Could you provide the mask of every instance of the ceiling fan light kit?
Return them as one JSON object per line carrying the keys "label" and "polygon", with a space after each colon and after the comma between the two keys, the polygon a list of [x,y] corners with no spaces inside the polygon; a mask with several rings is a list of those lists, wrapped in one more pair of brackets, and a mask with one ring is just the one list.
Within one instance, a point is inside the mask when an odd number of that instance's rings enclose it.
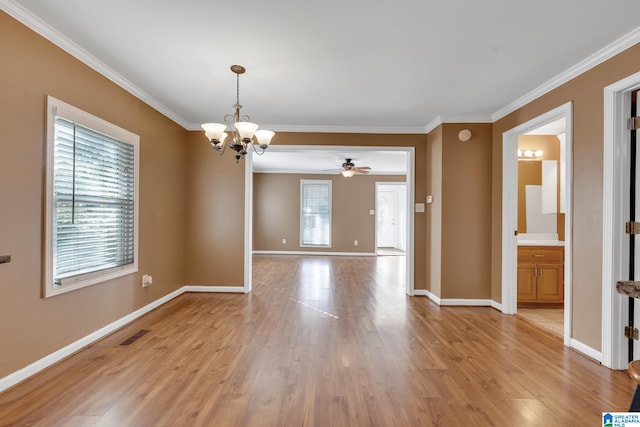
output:
{"label": "ceiling fan light kit", "polygon": [[352,177],[356,174],[368,174],[371,168],[367,166],[361,167],[356,167],[351,158],[347,158],[342,165],[343,170],[339,172],[343,177],[348,178]]}
{"label": "ceiling fan light kit", "polygon": [[[224,124],[216,123],[205,123],[201,125],[207,138],[210,142],[212,147],[219,155],[223,155],[227,146],[231,149],[236,152],[235,157],[237,164],[248,152],[248,146],[252,147],[255,153],[259,155],[263,154],[269,146],[275,133],[269,130],[258,130],[258,125],[251,122],[249,115],[241,115],[240,111],[243,107],[239,102],[239,75],[245,73],[246,69],[240,65],[231,65],[231,71],[236,74],[236,102],[233,106],[234,110],[234,114],[228,114],[224,116]],[[227,129],[231,134],[231,139],[227,141],[228,134]]]}

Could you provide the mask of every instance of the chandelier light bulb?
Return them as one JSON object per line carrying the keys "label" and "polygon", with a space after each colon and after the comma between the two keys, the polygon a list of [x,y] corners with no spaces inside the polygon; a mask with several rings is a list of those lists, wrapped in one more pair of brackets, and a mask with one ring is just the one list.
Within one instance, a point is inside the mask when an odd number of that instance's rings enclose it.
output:
{"label": "chandelier light bulb", "polygon": [[225,132],[226,126],[225,124],[211,123],[206,123],[201,125],[207,137],[211,141],[220,141],[223,134],[227,137]]}
{"label": "chandelier light bulb", "polygon": [[242,140],[251,140],[255,133],[258,128],[258,125],[250,122],[236,122],[234,125],[239,135]]}
{"label": "chandelier light bulb", "polygon": [[267,146],[270,144],[271,140],[275,134],[273,131],[267,130],[257,130],[255,133],[256,140],[257,138],[258,145],[263,146]]}
{"label": "chandelier light bulb", "polygon": [[228,135],[227,132],[222,132],[220,137],[219,139],[219,143],[222,144],[224,143]]}

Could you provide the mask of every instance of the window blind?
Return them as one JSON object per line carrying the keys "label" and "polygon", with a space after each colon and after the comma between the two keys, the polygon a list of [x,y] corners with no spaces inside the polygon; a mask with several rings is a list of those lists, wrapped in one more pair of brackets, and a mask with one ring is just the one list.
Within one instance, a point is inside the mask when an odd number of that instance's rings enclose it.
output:
{"label": "window blind", "polygon": [[54,143],[54,216],[54,234],[53,275],[55,284],[61,285],[68,279],[90,273],[130,264],[134,262],[135,174],[134,146],[90,129],[61,117],[56,117]]}
{"label": "window blind", "polygon": [[330,246],[330,182],[324,181],[306,181],[302,180],[302,232],[301,245],[311,245]]}

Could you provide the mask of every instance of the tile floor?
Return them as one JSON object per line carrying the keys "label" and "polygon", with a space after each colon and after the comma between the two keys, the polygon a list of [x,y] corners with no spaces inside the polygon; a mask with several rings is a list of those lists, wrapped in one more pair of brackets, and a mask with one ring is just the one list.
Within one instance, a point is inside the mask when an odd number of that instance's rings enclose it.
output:
{"label": "tile floor", "polygon": [[562,337],[564,333],[564,312],[563,308],[518,308],[516,313],[520,316],[536,324],[541,327],[546,329],[559,336]]}

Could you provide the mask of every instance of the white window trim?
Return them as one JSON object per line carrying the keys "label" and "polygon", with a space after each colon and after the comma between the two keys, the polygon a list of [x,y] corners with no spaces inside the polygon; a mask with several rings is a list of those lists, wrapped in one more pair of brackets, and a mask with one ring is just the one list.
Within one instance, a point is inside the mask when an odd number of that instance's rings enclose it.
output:
{"label": "white window trim", "polygon": [[[139,190],[139,136],[48,95],[47,102],[46,161],[46,175],[45,238],[45,252],[44,297],[46,298],[89,286],[138,272],[138,244]],[[79,276],[75,282],[73,280],[62,286],[55,286],[53,276],[54,268],[53,263],[54,249],[53,245],[54,221],[53,213],[54,155],[55,121],[56,116],[60,116],[92,129],[133,145],[134,149],[135,163],[134,183],[135,187],[134,198],[134,262],[128,265],[90,273]]]}
{"label": "white window trim", "polygon": [[[300,247],[313,248],[331,248],[332,242],[332,229],[333,231],[332,222],[332,180],[320,180],[300,179],[300,205],[299,209],[300,219],[300,236],[299,241]],[[329,192],[329,242],[327,245],[317,244],[319,245],[307,244],[303,244],[303,225],[304,227],[303,219],[303,209],[304,185],[308,183],[311,184],[316,184],[320,183],[324,184],[328,184]]]}

